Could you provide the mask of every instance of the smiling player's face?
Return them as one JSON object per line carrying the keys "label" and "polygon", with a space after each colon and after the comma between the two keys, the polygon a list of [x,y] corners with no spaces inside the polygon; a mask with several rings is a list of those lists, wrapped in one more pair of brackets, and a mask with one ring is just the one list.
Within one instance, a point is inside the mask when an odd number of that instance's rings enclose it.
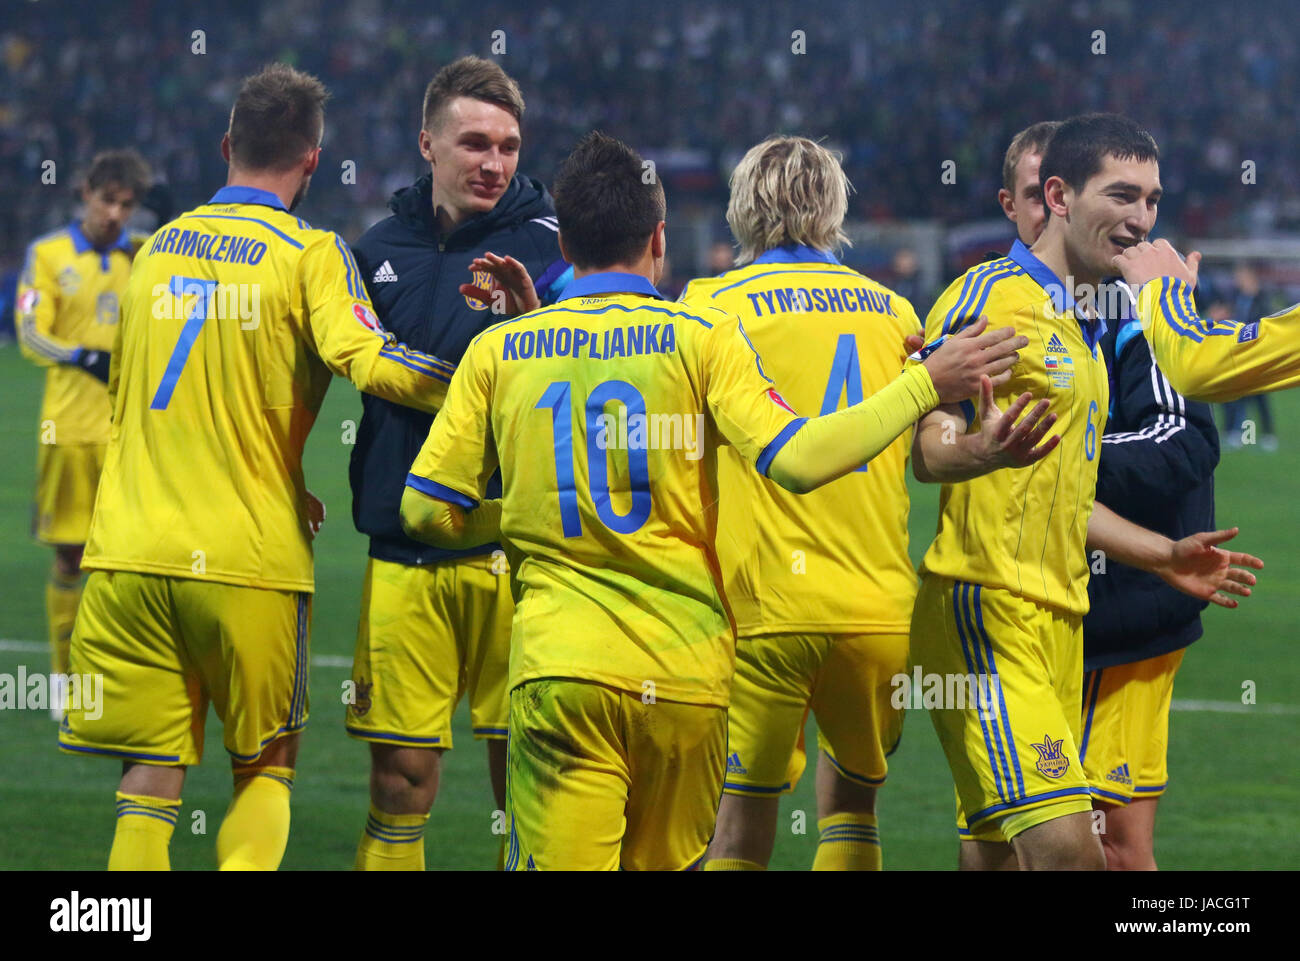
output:
{"label": "smiling player's face", "polygon": [[508,110],[498,105],[466,97],[458,97],[445,107],[435,130],[420,132],[421,154],[431,163],[433,179],[433,203],[455,224],[472,215],[492,210],[508,187],[516,171],[521,140],[518,122]]}
{"label": "smiling player's face", "polygon": [[1074,261],[1100,278],[1116,273],[1112,260],[1127,248],[1145,240],[1155,224],[1158,204],[1162,191],[1157,161],[1122,160],[1108,155],[1103,161],[1101,170],[1088,179],[1082,190],[1067,199],[1069,210],[1066,241]]}

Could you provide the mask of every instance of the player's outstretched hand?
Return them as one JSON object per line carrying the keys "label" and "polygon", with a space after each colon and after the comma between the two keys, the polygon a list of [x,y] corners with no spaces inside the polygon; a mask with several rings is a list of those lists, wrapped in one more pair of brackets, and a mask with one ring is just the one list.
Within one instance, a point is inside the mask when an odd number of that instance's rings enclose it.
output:
{"label": "player's outstretched hand", "polygon": [[459,291],[463,294],[485,303],[503,317],[513,317],[539,308],[541,304],[530,275],[525,266],[512,257],[502,257],[486,251],[482,256],[475,258],[469,266],[472,271],[484,271],[492,276],[491,287],[485,288],[471,284],[460,284]]}
{"label": "player's outstretched hand", "polygon": [[307,490],[307,516],[310,533],[313,539],[319,532],[326,518],[326,509],[324,503],[311,492]]}
{"label": "player's outstretched hand", "polygon": [[1185,261],[1167,240],[1161,239],[1153,243],[1144,241],[1126,250],[1112,259],[1113,266],[1122,273],[1124,280],[1135,289],[1156,278],[1168,276],[1181,279],[1194,289],[1197,282],[1201,254],[1196,251],[1189,253]]}
{"label": "player's outstretched hand", "polygon": [[923,361],[942,403],[955,403],[979,394],[982,378],[990,378],[995,385],[1001,385],[1010,379],[1011,369],[1019,360],[1018,350],[1029,345],[1028,337],[1016,335],[1014,328],[1006,327],[986,331],[988,319],[981,316],[976,322],[949,338]]}
{"label": "player's outstretched hand", "polygon": [[1060,435],[1054,435],[1045,441],[1044,437],[1057,421],[1057,414],[1048,414],[1049,402],[1041,399],[1026,416],[1020,417],[1033,398],[1029,392],[1022,393],[1003,413],[996,406],[991,378],[984,377],[981,384],[979,413],[981,422],[977,442],[981,455],[991,470],[1006,467],[1023,467],[1031,465],[1044,458],[1059,444]]}
{"label": "player's outstretched hand", "polygon": [[1263,560],[1245,553],[1225,550],[1216,546],[1238,535],[1238,528],[1196,533],[1173,543],[1167,562],[1154,569],[1156,574],[1177,590],[1227,608],[1237,608],[1238,602],[1231,595],[1247,597],[1256,583],[1256,576],[1244,568],[1263,569]]}

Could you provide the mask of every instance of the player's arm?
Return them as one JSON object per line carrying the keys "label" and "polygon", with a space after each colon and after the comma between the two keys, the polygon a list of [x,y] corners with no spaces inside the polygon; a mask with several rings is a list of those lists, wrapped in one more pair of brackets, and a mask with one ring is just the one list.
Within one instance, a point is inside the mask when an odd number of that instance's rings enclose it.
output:
{"label": "player's arm", "polygon": [[1128,284],[1137,291],[1138,312],[1158,363],[1177,391],[1194,400],[1221,402],[1252,394],[1274,391],[1300,385],[1300,353],[1293,347],[1300,339],[1300,304],[1272,316],[1241,322],[1217,322],[1197,316],[1191,294],[1197,282],[1200,254],[1192,251],[1185,262],[1166,240],[1140,243],[1113,259]]}
{"label": "player's arm", "polygon": [[434,356],[408,348],[382,327],[376,316],[350,251],[336,235],[328,234],[305,252],[301,262],[302,294],[308,307],[307,328],[314,350],[333,373],[347,378],[360,390],[403,405],[434,413],[443,405],[455,366]]}
{"label": "player's arm", "polygon": [[15,318],[20,348],[24,355],[39,366],[48,367],[62,364],[79,367],[102,381],[107,381],[109,373],[109,352],[89,349],[56,336],[53,329],[57,311],[59,289],[55,271],[47,256],[34,246],[29,251],[17,291]]}
{"label": "player's arm", "polygon": [[[705,380],[709,407],[722,433],[769,478],[790,491],[803,494],[861,467],[885,449],[920,417],[940,403],[972,394],[985,375],[1005,380],[1027,340],[1008,328],[985,332],[983,321],[949,340],[920,364],[905,369],[894,381],[862,402],[837,412],[813,419],[797,418],[779,399],[739,324],[714,326],[707,340]],[[765,445],[755,446],[756,437],[768,440]]]}
{"label": "player's arm", "polygon": [[1219,463],[1218,447],[1208,439],[1217,432],[1208,406],[1188,402],[1174,390],[1155,363],[1138,321],[1130,321],[1120,329],[1114,364],[1113,418],[1136,426],[1132,431],[1103,434],[1097,481],[1097,500],[1121,504],[1136,497],[1149,502],[1195,486],[1210,476]]}
{"label": "player's arm", "polygon": [[1047,456],[1059,444],[1059,434],[1043,440],[1057,420],[1057,415],[1048,413],[1049,402],[1041,399],[1025,416],[1021,416],[1033,398],[1029,392],[1022,393],[1003,413],[994,402],[992,381],[985,377],[980,389],[979,430],[968,434],[967,409],[961,405],[945,405],[925,416],[920,422],[913,439],[912,452],[913,475],[922,483],[953,483],[972,479],[999,469],[1029,466]]}
{"label": "player's arm", "polygon": [[403,527],[409,537],[446,549],[466,549],[500,540],[501,500],[482,500],[488,480],[499,465],[490,425],[490,371],[472,344],[454,377],[447,398],[408,474],[400,509]]}
{"label": "player's arm", "polygon": [[1110,558],[1157,575],[1177,590],[1227,608],[1237,608],[1238,602],[1228,595],[1249,596],[1257,578],[1245,568],[1263,569],[1263,561],[1248,554],[1223,550],[1216,546],[1236,536],[1238,528],[1193,534],[1177,541],[1128,521],[1098,502],[1089,516],[1086,545],[1089,551],[1101,550]]}

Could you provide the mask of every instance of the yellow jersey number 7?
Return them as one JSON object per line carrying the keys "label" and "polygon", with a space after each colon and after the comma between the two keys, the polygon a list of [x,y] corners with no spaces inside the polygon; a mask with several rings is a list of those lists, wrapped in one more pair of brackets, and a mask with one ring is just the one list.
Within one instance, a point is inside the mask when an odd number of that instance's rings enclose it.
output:
{"label": "yellow jersey number 7", "polygon": [[176,345],[167,363],[162,380],[149,407],[154,410],[164,410],[168,407],[178,379],[207,316],[207,305],[218,285],[217,281],[172,275],[170,283],[170,292],[175,296],[182,299],[188,295],[198,294],[195,304],[187,316]]}

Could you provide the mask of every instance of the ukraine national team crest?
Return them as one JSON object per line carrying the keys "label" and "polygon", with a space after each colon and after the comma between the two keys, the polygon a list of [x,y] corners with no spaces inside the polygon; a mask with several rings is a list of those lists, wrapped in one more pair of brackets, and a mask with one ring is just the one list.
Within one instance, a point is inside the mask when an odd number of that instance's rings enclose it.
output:
{"label": "ukraine national team crest", "polygon": [[[486,271],[473,271],[470,283],[485,290],[490,290],[493,279],[491,274]],[[489,304],[468,295],[464,295],[468,306],[475,310],[488,310]]]}
{"label": "ukraine national team crest", "polygon": [[1059,778],[1065,773],[1069,766],[1069,759],[1062,751],[1063,740],[1054,740],[1045,734],[1044,742],[1032,744],[1039,756],[1036,766],[1039,771],[1046,776],[1054,779]]}
{"label": "ukraine national team crest", "polygon": [[68,266],[58,274],[56,279],[61,291],[66,295],[71,295],[77,292],[80,286],[81,278],[78,272],[73,267]]}
{"label": "ukraine national team crest", "polygon": [[372,705],[371,691],[373,687],[373,682],[367,683],[360,678],[356,681],[355,690],[355,701],[350,707],[351,712],[358,717],[363,717],[370,709]]}

